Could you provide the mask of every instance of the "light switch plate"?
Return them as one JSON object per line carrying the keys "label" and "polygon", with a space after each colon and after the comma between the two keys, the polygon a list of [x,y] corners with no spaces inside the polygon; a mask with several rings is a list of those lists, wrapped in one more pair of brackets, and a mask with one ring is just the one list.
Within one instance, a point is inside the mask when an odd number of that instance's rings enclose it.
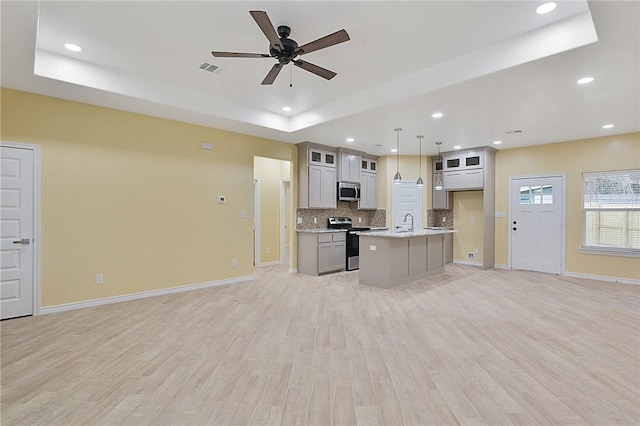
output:
{"label": "light switch plate", "polygon": [[246,213],[245,210],[241,210],[240,213],[240,218],[244,218],[246,217]]}
{"label": "light switch plate", "polygon": [[369,247],[370,251],[375,251],[377,250],[377,246],[373,245],[370,245]]}

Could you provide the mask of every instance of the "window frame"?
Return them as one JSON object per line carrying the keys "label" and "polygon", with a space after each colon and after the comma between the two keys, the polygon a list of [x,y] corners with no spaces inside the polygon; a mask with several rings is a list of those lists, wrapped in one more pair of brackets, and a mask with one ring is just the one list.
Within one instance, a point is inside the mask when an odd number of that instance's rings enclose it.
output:
{"label": "window frame", "polygon": [[635,212],[640,211],[640,207],[620,208],[585,208],[585,189],[586,179],[591,176],[600,176],[620,174],[620,175],[631,172],[640,173],[640,169],[630,169],[626,170],[601,171],[597,172],[582,172],[582,195],[581,199],[582,219],[582,239],[579,251],[584,254],[591,254],[626,257],[640,257],[640,248],[628,248],[609,246],[595,246],[586,244],[587,228],[587,212]]}

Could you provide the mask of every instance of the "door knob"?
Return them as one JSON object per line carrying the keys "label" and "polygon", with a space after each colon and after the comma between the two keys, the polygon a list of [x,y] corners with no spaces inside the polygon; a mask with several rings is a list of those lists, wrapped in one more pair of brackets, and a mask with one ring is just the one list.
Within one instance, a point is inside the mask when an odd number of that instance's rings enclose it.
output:
{"label": "door knob", "polygon": [[13,244],[30,244],[30,239],[27,238],[16,241],[13,241]]}
{"label": "door knob", "polygon": [[516,221],[513,221],[514,226],[516,223]]}

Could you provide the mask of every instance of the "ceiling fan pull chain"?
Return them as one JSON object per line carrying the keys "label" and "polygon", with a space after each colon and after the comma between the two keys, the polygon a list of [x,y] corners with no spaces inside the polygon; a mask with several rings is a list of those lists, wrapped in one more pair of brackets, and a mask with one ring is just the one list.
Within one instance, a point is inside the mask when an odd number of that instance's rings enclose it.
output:
{"label": "ceiling fan pull chain", "polygon": [[290,85],[291,89],[293,87],[292,84],[292,64],[290,64]]}

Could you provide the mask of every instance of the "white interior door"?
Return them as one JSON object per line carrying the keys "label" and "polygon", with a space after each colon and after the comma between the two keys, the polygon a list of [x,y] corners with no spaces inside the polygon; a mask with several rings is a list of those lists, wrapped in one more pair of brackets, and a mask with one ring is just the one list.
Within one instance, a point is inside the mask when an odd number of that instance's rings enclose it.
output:
{"label": "white interior door", "polygon": [[411,220],[409,217],[405,223],[404,219],[407,214],[411,214],[414,219],[414,229],[422,229],[422,214],[421,210],[422,202],[422,189],[416,187],[415,181],[404,181],[399,184],[392,184],[393,221],[393,230],[408,230],[411,225]]}
{"label": "white interior door", "polygon": [[510,202],[511,268],[558,274],[562,273],[563,242],[563,205],[564,201],[563,186],[563,179],[559,176],[516,178],[511,179]]}
{"label": "white interior door", "polygon": [[33,314],[34,282],[34,268],[35,254],[33,242],[34,234],[34,151],[30,149],[25,149],[2,146],[0,154],[0,260],[0,315],[2,319]]}

